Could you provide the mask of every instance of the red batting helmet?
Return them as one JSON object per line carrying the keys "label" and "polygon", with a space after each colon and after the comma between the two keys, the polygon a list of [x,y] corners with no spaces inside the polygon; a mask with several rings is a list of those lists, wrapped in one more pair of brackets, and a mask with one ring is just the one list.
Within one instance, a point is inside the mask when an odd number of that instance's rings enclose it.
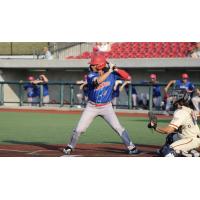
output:
{"label": "red batting helmet", "polygon": [[88,63],[91,65],[96,65],[96,69],[98,70],[102,70],[105,66],[106,68],[106,63],[107,63],[106,59],[103,54],[98,54],[100,53],[96,54],[93,54],[91,58],[91,61]]}
{"label": "red batting helmet", "polygon": [[34,79],[34,77],[33,76],[29,76],[28,79],[29,81],[33,81]]}
{"label": "red batting helmet", "polygon": [[156,79],[157,78],[156,74],[151,74],[150,77],[152,79]]}
{"label": "red batting helmet", "polygon": [[181,79],[189,79],[189,77],[187,73],[183,73],[181,77],[183,78]]}

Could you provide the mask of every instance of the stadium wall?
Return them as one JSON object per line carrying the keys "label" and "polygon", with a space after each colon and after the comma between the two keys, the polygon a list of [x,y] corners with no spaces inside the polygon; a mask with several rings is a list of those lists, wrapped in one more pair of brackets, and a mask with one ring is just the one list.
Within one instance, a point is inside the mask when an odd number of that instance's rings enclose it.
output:
{"label": "stadium wall", "polygon": [[[64,61],[56,60],[49,61],[43,60],[0,60],[0,67],[1,71],[0,75],[1,81],[15,81],[26,80],[29,75],[33,75],[37,78],[41,74],[46,74],[50,81],[65,81],[74,82],[82,79],[84,75],[88,72],[88,60],[68,60]],[[163,83],[167,82],[172,79],[178,79],[183,72],[187,72],[191,76],[191,81],[196,83],[200,83],[199,77],[200,77],[200,59],[191,59],[185,58],[187,59],[118,59],[112,60],[112,62],[125,69],[132,75],[134,82],[138,83],[144,80],[149,80],[149,74],[154,73],[158,74],[158,80]],[[5,85],[4,92],[4,97],[5,101],[19,101],[19,87],[15,85],[9,85]],[[59,101],[60,95],[60,90],[59,86],[49,86],[50,99],[52,100]],[[65,86],[64,93],[64,97],[65,101],[69,102],[69,90],[70,92],[69,86]],[[123,92],[120,98],[120,103],[124,104],[128,104],[127,95]],[[138,92],[148,92],[147,88],[138,87]],[[80,91],[78,85],[75,89],[75,94]],[[24,99],[26,99],[26,95],[24,92]]]}

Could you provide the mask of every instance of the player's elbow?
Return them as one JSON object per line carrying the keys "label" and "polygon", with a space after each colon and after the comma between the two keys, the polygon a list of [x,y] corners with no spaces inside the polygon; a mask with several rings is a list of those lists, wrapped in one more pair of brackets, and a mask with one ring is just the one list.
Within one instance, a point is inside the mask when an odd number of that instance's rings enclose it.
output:
{"label": "player's elbow", "polygon": [[165,129],[166,133],[166,134],[170,134],[176,131],[177,130],[173,127],[169,126]]}
{"label": "player's elbow", "polygon": [[131,81],[132,79],[133,78],[129,75],[125,77],[124,80],[127,81]]}

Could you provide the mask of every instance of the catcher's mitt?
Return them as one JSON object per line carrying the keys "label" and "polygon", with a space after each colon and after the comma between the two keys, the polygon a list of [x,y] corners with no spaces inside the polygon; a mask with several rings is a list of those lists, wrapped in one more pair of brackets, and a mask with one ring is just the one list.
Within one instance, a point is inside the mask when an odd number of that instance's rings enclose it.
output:
{"label": "catcher's mitt", "polygon": [[148,128],[151,128],[156,129],[157,125],[157,118],[155,114],[153,112],[149,111],[148,114],[149,119]]}

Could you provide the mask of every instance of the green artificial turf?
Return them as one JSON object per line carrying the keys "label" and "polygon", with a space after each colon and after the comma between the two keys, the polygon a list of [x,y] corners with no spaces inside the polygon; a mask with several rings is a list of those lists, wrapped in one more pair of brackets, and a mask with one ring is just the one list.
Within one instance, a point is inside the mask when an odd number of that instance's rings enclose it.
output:
{"label": "green artificial turf", "polygon": [[[54,114],[40,113],[28,113],[2,112],[0,115],[0,144],[37,144],[63,144],[67,143],[70,137],[71,133],[73,129],[76,125],[81,115]],[[138,144],[142,144],[161,145],[164,141],[164,136],[159,134],[154,133],[146,127],[147,120],[143,118],[123,117],[118,117],[121,123],[128,131],[134,143]],[[79,143],[92,143],[97,144],[104,143],[121,143],[119,136],[108,126],[104,120],[100,118],[96,118],[85,134],[80,137]],[[166,124],[169,120],[161,120],[160,125]]]}

